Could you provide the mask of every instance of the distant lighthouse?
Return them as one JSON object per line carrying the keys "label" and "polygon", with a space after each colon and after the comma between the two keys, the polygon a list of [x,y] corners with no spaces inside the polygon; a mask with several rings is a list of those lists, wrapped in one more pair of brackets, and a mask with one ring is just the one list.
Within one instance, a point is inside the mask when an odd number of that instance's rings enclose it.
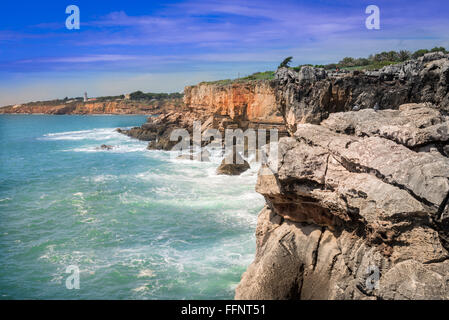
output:
{"label": "distant lighthouse", "polygon": [[88,101],[87,92],[85,92],[84,95],[84,102],[87,102]]}

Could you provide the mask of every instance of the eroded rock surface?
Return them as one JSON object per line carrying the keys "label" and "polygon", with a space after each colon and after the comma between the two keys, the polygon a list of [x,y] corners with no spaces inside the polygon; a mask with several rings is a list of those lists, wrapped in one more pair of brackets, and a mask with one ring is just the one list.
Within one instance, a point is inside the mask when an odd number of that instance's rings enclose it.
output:
{"label": "eroded rock surface", "polygon": [[225,84],[203,83],[193,86],[187,86],[184,90],[184,103],[191,109],[210,114],[220,115],[238,123],[243,122],[240,126],[244,126],[246,122],[256,122],[269,123],[283,125],[283,119],[277,107],[273,85],[270,81],[262,80],[257,80],[253,81],[244,81]]}
{"label": "eroded rock surface", "polygon": [[332,113],[337,112],[350,111],[356,105],[362,109],[373,108],[377,103],[381,109],[397,109],[401,104],[412,103],[429,102],[434,104],[445,113],[449,113],[449,91],[448,87],[449,73],[449,55],[438,52],[427,54],[419,59],[407,61],[396,65],[387,66],[378,71],[363,72],[357,71],[349,73],[335,74],[327,74],[324,70],[310,67],[304,67],[298,72],[285,68],[279,69],[276,74],[275,87],[276,100],[292,135],[294,131],[296,123],[311,123],[318,124]]}
{"label": "eroded rock surface", "polygon": [[135,127],[128,130],[121,130],[120,132],[137,139],[149,142],[147,149],[154,149],[171,150],[180,141],[175,139],[170,139],[173,130],[178,129],[183,129],[187,131],[191,138],[195,120],[205,122],[207,115],[194,113],[184,108],[184,111],[176,112],[171,112],[148,118],[146,123],[139,127]]}
{"label": "eroded rock surface", "polygon": [[182,105],[182,100],[179,98],[170,99],[145,101],[136,101],[120,99],[108,101],[100,102],[93,101],[89,102],[75,101],[68,101],[65,103],[37,102],[20,105],[0,107],[0,114],[6,113],[19,114],[50,114],[54,115],[71,114],[148,114],[156,114],[164,112],[168,112],[174,110],[179,110]]}
{"label": "eroded rock surface", "polygon": [[362,110],[357,112],[334,113],[330,115],[328,119],[322,122],[322,125],[336,132],[354,134],[357,136],[376,136],[388,139],[417,151],[421,150],[428,151],[433,147],[446,155],[445,148],[449,139],[449,116],[443,116],[439,110],[434,106],[430,104],[408,104],[400,106],[399,110],[385,110],[381,112],[376,112],[371,109]]}
{"label": "eroded rock surface", "polygon": [[154,117],[150,117],[144,125],[127,130],[122,130],[122,132],[132,137],[149,142],[148,149],[156,149],[171,150],[177,141],[171,142],[169,138],[171,133],[175,129],[186,129],[191,135],[193,131],[193,121],[201,121],[201,133],[207,143],[206,129],[218,129],[224,138],[225,129],[240,129],[244,131],[248,129],[256,130],[261,129],[277,129],[280,136],[286,136],[287,132],[281,114],[278,109],[274,92],[274,82],[266,80],[258,81],[245,81],[226,84],[214,83],[201,83],[195,86],[189,86],[184,89],[184,104],[177,110]]}
{"label": "eroded rock surface", "polygon": [[449,299],[449,203],[449,159],[445,151],[448,145],[448,118],[432,104],[410,104],[400,106],[398,110],[364,110],[332,114],[320,125],[299,123],[293,136],[280,139],[278,171],[273,173],[268,167],[261,168],[256,188],[266,199],[267,204],[260,214],[256,233],[257,249],[255,260],[244,274],[236,292],[236,299]]}

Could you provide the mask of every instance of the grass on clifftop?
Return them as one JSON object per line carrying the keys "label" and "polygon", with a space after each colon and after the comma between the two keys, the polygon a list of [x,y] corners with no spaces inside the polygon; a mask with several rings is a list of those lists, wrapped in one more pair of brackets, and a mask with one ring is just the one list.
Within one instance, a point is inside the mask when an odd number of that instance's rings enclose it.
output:
{"label": "grass on clifftop", "polygon": [[[327,70],[336,70],[337,68],[341,70],[352,71],[356,70],[360,71],[364,70],[367,71],[378,70],[386,66],[399,63],[404,62],[410,59],[416,59],[430,52],[438,52],[449,53],[444,47],[435,47],[431,49],[422,49],[412,52],[406,50],[383,52],[368,56],[367,58],[361,58],[345,57],[337,63],[332,63],[324,65],[319,65],[305,64],[294,67],[289,66],[293,58],[294,57],[289,57],[283,60],[279,66],[280,67],[288,67],[298,72],[303,66],[310,66],[318,68],[323,68]],[[258,80],[269,80],[274,79],[275,71],[266,71],[264,72],[257,72],[245,77],[234,79],[228,79],[213,81],[202,82],[199,84],[210,84],[225,85],[242,82]]]}
{"label": "grass on clifftop", "polygon": [[[94,100],[90,100],[89,103],[96,103],[116,101],[123,101],[127,103],[139,102],[140,103],[150,103],[156,101],[160,101],[177,100],[182,99],[183,95],[182,93],[144,93],[141,91],[137,91],[130,93],[128,98],[126,100],[124,94],[115,96],[103,96],[94,98]],[[57,99],[40,101],[36,101],[20,104],[26,106],[41,106],[39,105],[54,106],[81,103],[83,103],[84,99],[83,97],[79,97],[69,98],[67,97],[63,99]],[[1,107],[12,107],[12,104],[7,106],[3,106]]]}
{"label": "grass on clifftop", "polygon": [[263,72],[257,72],[248,76],[242,77],[243,78],[232,79],[228,79],[213,81],[204,81],[199,84],[211,84],[224,85],[238,82],[242,82],[258,80],[270,80],[274,79],[274,77],[275,71],[267,71]]}

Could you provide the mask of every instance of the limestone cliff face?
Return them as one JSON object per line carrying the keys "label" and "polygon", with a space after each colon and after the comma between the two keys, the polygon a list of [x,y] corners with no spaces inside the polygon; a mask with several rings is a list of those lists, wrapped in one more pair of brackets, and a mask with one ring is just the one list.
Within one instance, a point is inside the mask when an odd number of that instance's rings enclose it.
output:
{"label": "limestone cliff face", "polygon": [[283,119],[277,108],[275,93],[272,82],[261,80],[257,81],[237,82],[229,84],[202,83],[195,86],[189,86],[184,89],[184,101],[185,105],[192,109],[212,114],[224,116],[229,116],[232,120],[239,119],[246,120],[253,122],[283,123]]}
{"label": "limestone cliff face", "polygon": [[47,114],[150,114],[170,111],[171,110],[176,110],[183,102],[179,100],[173,99],[174,100],[162,101],[142,102],[122,100],[118,101],[94,102],[75,102],[64,104],[43,104],[34,103],[0,108],[0,113]]}
{"label": "limestone cliff face", "polygon": [[[286,69],[278,71],[276,96],[291,136],[280,139],[277,171],[262,166],[255,189],[265,197],[266,205],[259,215],[256,233],[257,247],[255,259],[244,274],[236,292],[236,299],[449,299],[449,80],[449,55],[431,54],[417,60],[386,68],[371,74],[354,74],[332,76],[314,68],[303,68],[298,74]],[[349,111],[355,103],[361,107],[361,111]],[[381,111],[371,108],[380,103]]]}

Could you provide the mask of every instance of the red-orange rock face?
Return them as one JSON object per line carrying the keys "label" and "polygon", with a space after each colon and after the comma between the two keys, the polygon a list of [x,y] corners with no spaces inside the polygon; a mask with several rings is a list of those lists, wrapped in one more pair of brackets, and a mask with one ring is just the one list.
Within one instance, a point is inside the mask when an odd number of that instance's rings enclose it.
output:
{"label": "red-orange rock face", "polygon": [[184,89],[184,102],[187,107],[193,109],[211,114],[217,114],[230,117],[232,119],[247,120],[253,122],[276,123],[280,124],[283,123],[282,117],[277,110],[274,91],[269,81],[252,81],[250,82],[239,82],[228,84],[201,83],[195,86],[189,86]]}

